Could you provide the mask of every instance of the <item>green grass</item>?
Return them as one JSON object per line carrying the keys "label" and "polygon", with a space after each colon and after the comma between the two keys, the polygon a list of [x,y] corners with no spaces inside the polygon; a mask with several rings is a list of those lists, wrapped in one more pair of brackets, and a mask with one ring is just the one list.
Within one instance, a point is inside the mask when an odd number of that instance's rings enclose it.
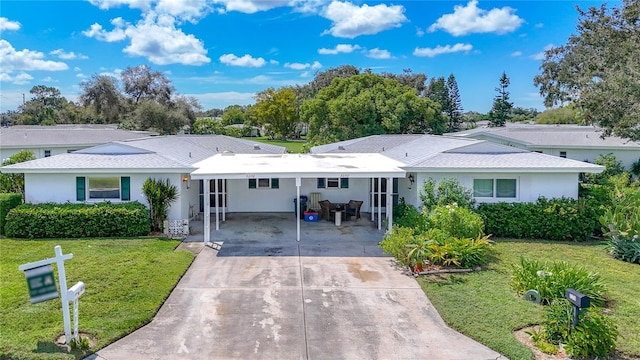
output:
{"label": "green grass", "polygon": [[251,138],[247,138],[245,139],[255,140],[255,141],[269,144],[273,145],[282,146],[286,148],[288,153],[303,153],[303,147],[306,142],[304,141],[277,140],[271,140],[266,137],[253,137]]}
{"label": "green grass", "polygon": [[640,273],[640,266],[613,259],[606,254],[603,243],[559,243],[524,241],[503,241],[496,241],[487,271],[461,275],[419,278],[421,286],[445,321],[454,328],[512,359],[534,359],[533,354],[512,335],[512,331],[541,322],[542,307],[526,301],[515,295],[509,285],[512,273],[512,264],[518,263],[521,256],[542,261],[564,261],[582,266],[601,275],[606,285],[611,316],[616,322],[621,335],[617,342],[617,349],[630,358],[640,357]]}
{"label": "green grass", "polygon": [[[179,241],[160,239],[131,239],[117,240],[103,239],[81,240],[20,240],[0,239],[0,359],[71,359],[82,357],[79,353],[71,354],[62,351],[54,343],[55,338],[64,333],[60,300],[56,299],[36,304],[30,304],[26,280],[23,272],[18,270],[18,265],[53,257],[55,245],[60,245],[64,254],[73,253],[73,258],[65,262],[68,287],[81,280],[85,283],[86,291],[79,300],[79,330],[97,338],[97,345],[91,349],[95,351],[139,328],[150,321],[193,260],[193,254],[184,251],[174,252]],[[54,273],[57,280],[57,270],[54,264]]]}

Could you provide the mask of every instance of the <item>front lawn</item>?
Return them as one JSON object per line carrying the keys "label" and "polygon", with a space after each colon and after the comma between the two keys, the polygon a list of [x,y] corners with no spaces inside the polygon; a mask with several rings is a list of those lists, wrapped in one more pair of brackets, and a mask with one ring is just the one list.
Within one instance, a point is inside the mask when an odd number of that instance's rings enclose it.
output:
{"label": "front lawn", "polygon": [[603,243],[568,243],[500,240],[496,242],[486,271],[476,272],[470,274],[419,278],[419,282],[430,300],[447,323],[452,327],[512,359],[534,359],[533,354],[512,335],[512,331],[540,322],[542,314],[542,307],[526,301],[515,295],[509,285],[512,274],[512,265],[519,262],[520,256],[541,261],[563,261],[583,266],[590,271],[599,272],[607,286],[611,316],[617,323],[620,336],[617,342],[617,349],[630,358],[640,357],[640,280],[640,266],[616,260],[607,255]]}
{"label": "front lawn", "polygon": [[[73,253],[73,258],[64,262],[69,287],[82,280],[85,284],[86,291],[79,300],[79,330],[97,339],[97,345],[90,350],[94,351],[141,327],[150,321],[195,257],[191,252],[173,251],[180,241],[160,239],[135,239],[115,240],[105,239],[83,240],[22,240],[0,239],[0,359],[73,359],[74,355],[63,352],[54,344],[54,340],[64,333],[60,298],[36,304],[30,303],[26,280],[23,272],[18,270],[19,265],[53,257],[55,245],[60,245],[64,254]],[[57,269],[54,264],[54,273],[58,281]]]}
{"label": "front lawn", "polygon": [[254,137],[252,138],[245,138],[250,140],[269,144],[273,145],[282,146],[286,148],[288,153],[303,153],[303,148],[306,142],[304,141],[280,140],[272,140],[267,137]]}

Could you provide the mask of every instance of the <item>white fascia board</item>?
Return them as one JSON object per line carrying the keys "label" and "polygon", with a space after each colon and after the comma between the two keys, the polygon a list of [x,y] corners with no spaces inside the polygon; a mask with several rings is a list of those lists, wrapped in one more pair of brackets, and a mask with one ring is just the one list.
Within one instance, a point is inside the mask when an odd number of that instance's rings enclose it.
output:
{"label": "white fascia board", "polygon": [[604,167],[572,168],[550,168],[546,167],[538,168],[463,168],[458,167],[454,168],[415,168],[407,169],[407,171],[415,172],[450,173],[464,173],[487,172],[514,173],[532,172],[539,173],[594,173],[598,174],[604,172]]}
{"label": "white fascia board", "polygon": [[193,168],[152,169],[144,168],[146,169],[132,168],[98,168],[94,169],[78,168],[52,169],[23,169],[17,168],[13,169],[7,168],[0,168],[0,173],[14,173],[37,174],[66,173],[91,174],[94,173],[166,173],[189,173],[195,169]]}
{"label": "white fascia board", "polygon": [[633,151],[631,150],[640,151],[640,146],[636,145],[622,145],[614,146],[608,145],[608,146],[572,145],[557,144],[555,145],[529,145],[528,148],[532,150],[533,149],[569,149],[592,150],[608,150],[613,151],[624,150]]}
{"label": "white fascia board", "polygon": [[388,177],[405,177],[406,173],[405,171],[390,171],[388,172],[303,172],[266,172],[254,173],[250,172],[234,173],[206,174],[201,174],[193,172],[190,175],[191,179],[195,180],[214,179],[242,179],[265,178],[350,178],[365,178]]}

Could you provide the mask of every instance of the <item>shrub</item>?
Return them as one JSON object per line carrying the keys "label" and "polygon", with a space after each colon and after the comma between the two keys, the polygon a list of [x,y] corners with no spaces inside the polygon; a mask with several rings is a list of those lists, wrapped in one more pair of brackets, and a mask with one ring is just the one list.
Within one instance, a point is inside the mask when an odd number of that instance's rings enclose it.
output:
{"label": "shrub", "polygon": [[398,262],[404,265],[410,265],[408,257],[409,248],[408,245],[415,243],[414,234],[414,230],[410,228],[394,225],[391,232],[387,233],[379,245],[385,252],[398,260]]}
{"label": "shrub", "polygon": [[14,208],[22,203],[22,194],[18,193],[2,193],[0,196],[0,235],[5,235],[5,226],[6,216],[10,210]]}
{"label": "shrub", "polygon": [[447,178],[440,181],[437,187],[434,179],[430,178],[424,182],[423,187],[419,195],[423,206],[428,211],[432,210],[435,206],[445,206],[454,203],[458,204],[458,206],[471,209],[475,204],[475,200],[471,191],[461,186],[457,180],[452,178]]}
{"label": "shrub", "polygon": [[479,265],[485,262],[485,257],[492,242],[489,240],[489,236],[479,236],[476,238],[461,238],[453,237],[437,238],[429,242],[427,248],[427,258],[431,264],[437,265],[463,267],[471,267]]}
{"label": "shrub", "polygon": [[104,202],[93,204],[57,204],[53,203],[39,204],[23,204],[13,209],[8,213],[5,228],[7,237],[22,238],[68,238],[91,237],[127,237],[148,235],[150,230],[149,213],[145,206],[138,202],[115,204]]}
{"label": "shrub", "polygon": [[611,176],[619,176],[625,172],[624,166],[621,161],[617,160],[613,153],[609,153],[607,154],[598,156],[594,161],[595,164],[600,165],[605,167],[603,172],[599,174],[586,174],[586,181],[591,183],[600,184],[605,184]]}
{"label": "shrub", "polygon": [[576,199],[560,198],[547,200],[541,197],[534,203],[508,203],[480,204],[476,210],[483,218],[485,225],[485,232],[501,237],[530,238],[553,240],[566,240],[583,241],[589,238],[599,226],[598,219],[601,212],[596,203],[588,199]]}
{"label": "shrub", "polygon": [[177,200],[178,196],[178,191],[176,186],[170,183],[169,179],[159,180],[148,178],[144,183],[142,187],[142,191],[149,204],[152,229],[155,231],[162,231],[164,223],[164,221],[167,217],[168,210],[171,204]]}
{"label": "shrub", "polygon": [[632,263],[640,264],[640,240],[637,236],[632,239],[628,240],[621,240],[613,239],[609,241],[608,246],[608,250],[611,255],[615,258],[624,261]]}
{"label": "shrub", "polygon": [[588,271],[582,267],[576,266],[572,266],[565,262],[547,263],[541,263],[536,260],[528,260],[521,257],[520,264],[512,265],[513,271],[513,276],[511,284],[512,288],[520,295],[531,289],[538,291],[540,295],[542,304],[551,304],[554,299],[565,299],[565,292],[567,288],[572,288],[580,292],[585,294],[591,298],[591,304],[598,306],[604,306],[606,288],[604,283],[599,274]]}
{"label": "shrub", "polygon": [[476,238],[483,235],[484,223],[482,217],[468,209],[459,206],[455,203],[452,204],[444,206],[441,205],[435,206],[428,216],[428,224],[430,228],[435,228],[443,230],[453,237],[466,238]]}
{"label": "shrub", "polygon": [[406,203],[403,197],[399,199],[399,204],[394,207],[393,212],[393,218],[394,224],[400,226],[414,229],[414,232],[419,233],[425,231],[426,229],[427,218],[417,209],[413,206]]}
{"label": "shrub", "polygon": [[565,299],[558,299],[545,309],[541,333],[544,340],[557,344],[561,343],[565,344],[565,351],[575,358],[583,359],[583,358],[606,357],[613,352],[618,334],[617,328],[613,320],[604,315],[600,308],[592,307],[580,311],[578,325],[572,329],[573,313],[573,306]]}

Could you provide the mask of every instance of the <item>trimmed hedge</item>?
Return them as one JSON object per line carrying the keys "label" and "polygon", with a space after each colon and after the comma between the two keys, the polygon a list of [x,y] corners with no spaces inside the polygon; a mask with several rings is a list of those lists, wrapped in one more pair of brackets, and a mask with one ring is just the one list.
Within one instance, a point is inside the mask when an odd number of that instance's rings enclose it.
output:
{"label": "trimmed hedge", "polygon": [[0,235],[5,235],[5,225],[6,217],[9,211],[14,208],[22,204],[22,195],[18,193],[0,193]]}
{"label": "trimmed hedge", "polygon": [[544,198],[539,198],[536,203],[510,203],[480,204],[476,211],[483,217],[485,225],[485,233],[500,237],[557,240],[565,240],[584,241],[589,239],[600,227],[599,218],[601,211],[595,203],[586,199],[577,199],[559,198],[548,200]]}
{"label": "trimmed hedge", "polygon": [[144,205],[138,202],[133,202],[114,204],[107,202],[92,204],[73,204],[69,203],[63,204],[50,203],[38,204],[24,204],[13,209],[7,214],[5,229],[8,237],[17,238],[70,238],[93,237],[131,237],[148,235],[150,231],[149,211]]}

